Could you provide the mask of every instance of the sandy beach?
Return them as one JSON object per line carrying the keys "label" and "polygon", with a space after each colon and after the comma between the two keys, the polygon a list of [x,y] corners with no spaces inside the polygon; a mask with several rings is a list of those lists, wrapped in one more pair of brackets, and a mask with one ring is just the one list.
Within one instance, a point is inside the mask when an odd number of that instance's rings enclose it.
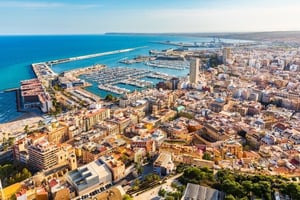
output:
{"label": "sandy beach", "polygon": [[32,112],[26,112],[21,116],[14,120],[13,121],[1,124],[0,125],[0,133],[9,133],[13,134],[17,133],[24,132],[24,128],[27,124],[30,128],[36,127],[39,121],[42,120],[43,120],[43,118],[37,114]]}

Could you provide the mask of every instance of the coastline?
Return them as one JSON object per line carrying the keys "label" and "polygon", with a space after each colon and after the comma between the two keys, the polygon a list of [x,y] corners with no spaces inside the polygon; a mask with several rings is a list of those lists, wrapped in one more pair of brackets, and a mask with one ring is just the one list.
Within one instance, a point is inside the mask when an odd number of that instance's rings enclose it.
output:
{"label": "coastline", "polygon": [[5,123],[1,123],[0,126],[0,132],[7,133],[17,133],[24,132],[24,128],[27,124],[30,127],[34,124],[38,123],[41,119],[42,121],[43,119],[41,116],[34,112],[28,112],[24,113],[20,116],[16,118],[11,121]]}
{"label": "coastline", "polygon": [[268,31],[264,32],[218,32],[196,33],[198,32],[192,33],[125,33],[109,32],[104,34],[107,35],[122,35],[143,36],[172,36],[176,37],[177,36],[201,38],[209,38],[216,37],[226,39],[246,40],[257,41],[264,41],[295,42],[300,43],[300,31]]}

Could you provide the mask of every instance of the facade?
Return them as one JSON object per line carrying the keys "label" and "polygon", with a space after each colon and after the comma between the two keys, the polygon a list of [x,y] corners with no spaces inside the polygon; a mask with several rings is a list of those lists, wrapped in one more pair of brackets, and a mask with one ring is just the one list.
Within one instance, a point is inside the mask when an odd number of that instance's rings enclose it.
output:
{"label": "facade", "polygon": [[155,143],[152,139],[137,137],[137,136],[133,138],[132,137],[131,145],[132,149],[139,148],[143,148],[147,151],[145,152],[153,152],[157,149],[155,147]]}
{"label": "facade", "polygon": [[14,160],[18,162],[20,162],[26,164],[28,159],[27,160],[28,155],[26,151],[27,151],[25,147],[25,143],[26,143],[25,139],[21,139],[16,142],[15,143],[13,146],[13,150]]}
{"label": "facade", "polygon": [[196,59],[191,62],[190,69],[190,73],[189,75],[190,79],[190,83],[193,84],[197,84],[199,80],[199,75],[200,59],[198,58]]}
{"label": "facade", "polygon": [[228,59],[231,59],[231,49],[229,48],[223,48],[223,63],[226,64]]}
{"label": "facade", "polygon": [[112,183],[112,174],[108,167],[101,160],[97,160],[88,164],[71,171],[67,173],[67,178],[70,183],[75,189],[78,195],[79,195],[86,193],[89,189],[93,189],[92,188],[103,184],[104,185]]}
{"label": "facade", "polygon": [[50,111],[52,107],[52,103],[50,95],[46,92],[41,82],[37,79],[31,79],[29,80],[21,81],[21,85],[20,89],[21,99],[23,106],[24,109],[40,108],[43,112],[48,112]]}
{"label": "facade", "polygon": [[89,130],[95,125],[99,122],[110,118],[110,109],[100,109],[93,111],[89,111],[86,115],[84,119],[84,130],[87,131]]}
{"label": "facade", "polygon": [[57,144],[62,143],[70,139],[69,135],[69,131],[68,126],[59,122],[55,122],[55,123],[50,124],[47,128],[46,132],[48,136],[48,141]]}
{"label": "facade", "polygon": [[115,182],[119,180],[124,177],[125,173],[125,164],[122,162],[115,159],[111,156],[103,156],[99,159],[101,159],[101,161],[105,163],[108,167],[112,173],[113,181]]}
{"label": "facade", "polygon": [[28,147],[28,149],[29,159],[28,164],[32,167],[39,170],[43,170],[48,169],[56,165],[57,163],[57,156],[58,150],[57,146],[53,144],[48,142],[46,139],[42,139],[42,140],[37,141]]}
{"label": "facade", "polygon": [[173,171],[174,167],[174,164],[172,160],[172,155],[169,153],[160,153],[158,157],[155,161],[153,165],[154,167],[154,172],[160,175],[160,176],[164,176],[169,174]]}

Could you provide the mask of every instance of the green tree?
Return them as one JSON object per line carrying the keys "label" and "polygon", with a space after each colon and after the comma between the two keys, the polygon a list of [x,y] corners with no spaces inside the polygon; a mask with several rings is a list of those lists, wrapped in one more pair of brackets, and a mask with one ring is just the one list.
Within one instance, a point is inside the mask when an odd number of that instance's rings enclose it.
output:
{"label": "green tree", "polygon": [[11,137],[8,139],[8,145],[11,146],[14,144],[15,140],[15,138]]}
{"label": "green tree", "polygon": [[143,166],[142,166],[139,164],[137,164],[136,168],[137,170],[137,172],[140,176],[142,174],[144,170]]}
{"label": "green tree", "polygon": [[231,194],[228,195],[227,194],[224,200],[235,200],[235,197]]}
{"label": "green tree", "polygon": [[114,99],[113,95],[111,94],[107,94],[105,98],[105,100],[109,101],[113,101]]}
{"label": "green tree", "polygon": [[138,190],[140,188],[141,182],[140,180],[136,179],[134,182],[132,189],[134,190]]}
{"label": "green tree", "polygon": [[172,196],[168,196],[164,199],[167,200],[174,200],[176,199]]}
{"label": "green tree", "polygon": [[211,155],[210,153],[206,152],[205,152],[202,157],[202,159],[207,160],[212,160]]}
{"label": "green tree", "polygon": [[23,180],[24,180],[32,176],[31,172],[26,168],[23,168],[22,171],[21,175]]}
{"label": "green tree", "polygon": [[288,195],[293,199],[300,199],[300,185],[295,183],[289,183],[288,185],[287,183],[284,193]]}
{"label": "green tree", "polygon": [[223,191],[227,194],[231,194],[236,197],[242,197],[244,196],[243,191],[243,189],[241,185],[237,182],[230,180],[225,180],[222,185],[222,187]]}
{"label": "green tree", "polygon": [[41,120],[39,120],[38,125],[40,127],[41,127],[45,125],[43,121]]}
{"label": "green tree", "polygon": [[241,183],[244,189],[244,191],[248,196],[250,193],[253,189],[253,183],[250,181],[244,181]]}
{"label": "green tree", "polygon": [[162,188],[161,188],[158,193],[159,196],[164,197],[166,193],[166,191]]}
{"label": "green tree", "polygon": [[130,195],[126,194],[122,196],[124,197],[121,199],[126,200],[133,200],[133,199]]}
{"label": "green tree", "polygon": [[24,129],[25,133],[28,133],[29,131],[29,126],[27,125],[25,125]]}

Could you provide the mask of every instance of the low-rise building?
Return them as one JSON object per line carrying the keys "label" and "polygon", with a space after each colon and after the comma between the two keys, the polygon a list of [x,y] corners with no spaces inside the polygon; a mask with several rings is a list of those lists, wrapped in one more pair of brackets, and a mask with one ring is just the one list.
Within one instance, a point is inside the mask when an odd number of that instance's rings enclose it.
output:
{"label": "low-rise building", "polygon": [[184,193],[181,199],[182,200],[223,200],[224,198],[224,194],[221,192],[217,190],[203,186],[190,183],[188,183]]}
{"label": "low-rise building", "polygon": [[160,153],[158,157],[155,161],[153,165],[154,168],[154,172],[160,175],[160,176],[164,176],[170,174],[174,169],[174,164],[172,160],[172,155],[169,153]]}
{"label": "low-rise building", "polygon": [[71,183],[69,184],[73,185],[78,195],[79,195],[83,194],[97,186],[102,184],[104,185],[112,183],[112,174],[107,165],[100,160],[97,160],[71,171],[67,173],[67,180]]}

